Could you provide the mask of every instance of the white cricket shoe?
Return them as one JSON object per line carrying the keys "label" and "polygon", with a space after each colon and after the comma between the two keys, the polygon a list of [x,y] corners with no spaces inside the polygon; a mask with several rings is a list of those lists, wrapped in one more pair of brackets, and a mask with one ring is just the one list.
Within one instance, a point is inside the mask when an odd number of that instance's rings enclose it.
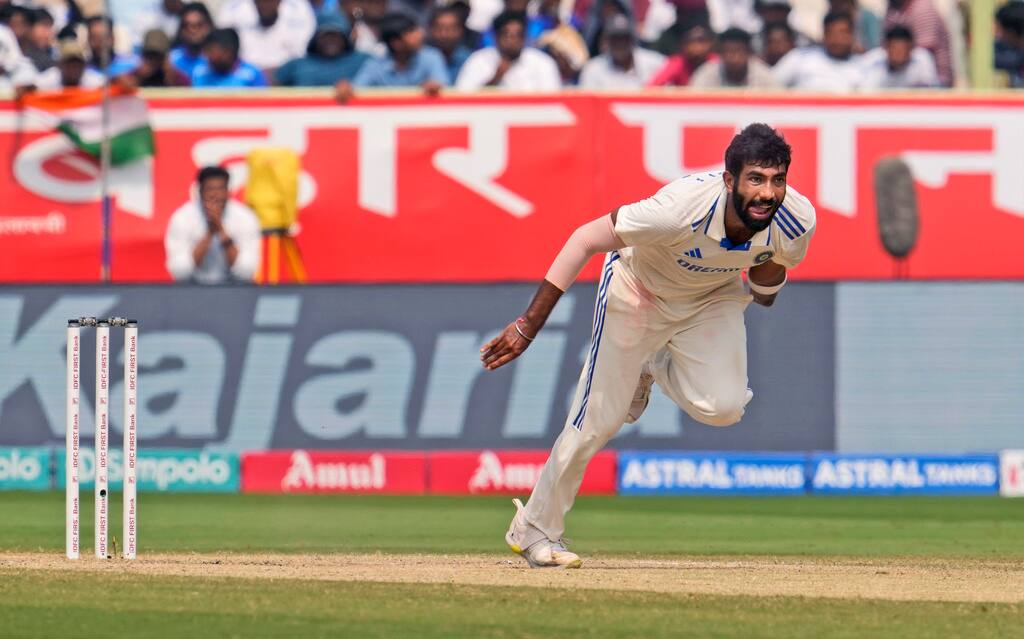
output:
{"label": "white cricket shoe", "polygon": [[643,366],[634,395],[633,399],[626,417],[625,422],[629,424],[636,422],[642,415],[649,403],[654,379],[649,362]]}
{"label": "white cricket shoe", "polygon": [[517,510],[505,538],[506,542],[511,550],[525,559],[531,568],[579,568],[582,564],[581,559],[574,553],[568,550],[561,539],[555,542],[550,541],[545,534],[525,520],[523,503],[518,499],[512,499]]}

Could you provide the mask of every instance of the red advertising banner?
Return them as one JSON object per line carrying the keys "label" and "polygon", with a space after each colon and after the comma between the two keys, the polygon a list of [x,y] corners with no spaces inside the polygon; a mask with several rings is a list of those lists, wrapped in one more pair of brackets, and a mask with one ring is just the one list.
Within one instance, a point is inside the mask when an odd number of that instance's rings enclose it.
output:
{"label": "red advertising banner", "polygon": [[[428,491],[433,494],[527,494],[533,489],[548,455],[548,451],[497,451],[485,450],[469,452],[443,452],[429,453],[429,474]],[[609,450],[597,453],[589,463],[580,488],[579,494],[616,494],[616,452]]]}
{"label": "red advertising banner", "polygon": [[[110,177],[115,206],[113,217],[113,280],[123,282],[166,282],[163,236],[172,213],[188,201],[197,167],[217,163],[228,167],[237,196],[247,181],[246,154],[259,147],[289,147],[302,156],[298,245],[312,282],[471,282],[540,279],[567,235],[580,223],[653,193],[662,184],[687,173],[721,168],[724,149],[736,128],[760,120],[782,129],[795,150],[789,181],[817,205],[819,227],[807,261],[792,273],[798,279],[887,279],[895,269],[878,238],[873,170],[880,159],[896,155],[908,165],[914,177],[921,231],[904,269],[914,278],[1024,278],[1024,260],[987,242],[962,241],[969,231],[1003,238],[1024,234],[1024,97],[848,97],[736,96],[654,93],[626,96],[577,94],[543,97],[371,97],[340,106],[327,99],[270,94],[254,97],[148,96],[157,156],[115,168]],[[47,125],[10,104],[0,106],[0,153],[8,160],[0,187],[0,282],[86,282],[98,280],[101,230],[98,166]],[[596,275],[596,263],[584,275]]]}
{"label": "red advertising banner", "polygon": [[241,491],[261,493],[368,493],[391,494],[424,494],[426,487],[426,457],[425,453],[340,452],[295,450],[243,453],[241,460]]}

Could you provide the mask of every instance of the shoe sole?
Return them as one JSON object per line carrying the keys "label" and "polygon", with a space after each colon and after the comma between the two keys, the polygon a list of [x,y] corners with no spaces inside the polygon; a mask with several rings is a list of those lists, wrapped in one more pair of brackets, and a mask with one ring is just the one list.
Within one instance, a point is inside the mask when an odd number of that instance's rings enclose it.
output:
{"label": "shoe sole", "polygon": [[512,542],[506,536],[506,542],[511,551],[523,558],[528,564],[530,568],[553,569],[579,569],[582,565],[582,559],[577,559],[567,564],[540,564],[533,561],[525,551],[516,544]]}

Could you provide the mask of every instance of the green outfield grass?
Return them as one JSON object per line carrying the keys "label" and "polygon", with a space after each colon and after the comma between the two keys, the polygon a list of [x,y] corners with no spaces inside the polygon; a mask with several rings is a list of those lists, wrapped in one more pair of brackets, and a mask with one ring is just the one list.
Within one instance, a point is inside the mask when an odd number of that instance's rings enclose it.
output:
{"label": "green outfield grass", "polygon": [[[667,594],[610,590],[266,579],[150,576],[125,572],[88,573],[3,567],[3,552],[42,551],[59,555],[63,550],[63,494],[53,493],[0,493],[0,634],[4,637],[91,636],[290,637],[633,637],[637,636],[806,637],[879,637],[1010,636],[1024,628],[1024,604],[1010,604]],[[1024,501],[982,498],[801,498],[778,499],[650,498],[587,498],[579,500],[568,531],[581,555],[661,556],[734,555],[957,558],[1024,561]],[[319,553],[375,551],[434,553],[507,553],[501,539],[513,510],[508,498],[145,495],[140,499],[139,554],[156,552]],[[83,493],[82,554],[92,548],[91,499]],[[119,495],[112,495],[112,531],[120,536]]]}
{"label": "green outfield grass", "polygon": [[973,604],[705,596],[681,596],[628,592],[439,585],[209,579],[205,581],[172,577],[154,577],[141,581],[121,575],[89,576],[35,573],[25,578],[0,580],[0,623],[6,637],[354,637],[540,637],[774,637],[819,639],[823,637],[1009,637],[1019,633],[1024,607],[1002,604]]}
{"label": "green outfield grass", "polygon": [[[581,553],[636,555],[740,554],[971,557],[981,558],[1024,557],[1024,502],[997,498],[633,498],[580,498],[568,521],[567,534]],[[139,551],[325,552],[358,551],[435,552],[504,552],[503,534],[514,511],[509,499],[501,497],[433,497],[214,495],[156,494],[141,496],[139,511]],[[62,492],[0,494],[0,550],[62,550],[64,542],[64,500]],[[83,491],[82,546],[92,544],[92,498]],[[120,531],[120,494],[111,495],[111,532]]]}

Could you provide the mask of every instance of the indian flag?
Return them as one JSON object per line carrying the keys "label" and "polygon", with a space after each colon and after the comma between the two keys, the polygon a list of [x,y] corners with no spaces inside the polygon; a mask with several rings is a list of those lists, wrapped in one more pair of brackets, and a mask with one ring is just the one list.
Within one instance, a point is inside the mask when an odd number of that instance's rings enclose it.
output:
{"label": "indian flag", "polygon": [[[65,134],[73,144],[89,155],[99,158],[103,131],[102,108],[102,90],[72,88],[57,92],[39,92],[26,95],[22,103],[53,123],[56,129]],[[109,128],[111,155],[111,163],[116,166],[126,164],[153,155],[155,150],[153,133],[149,123],[148,110],[145,101],[134,94],[117,87],[111,87],[109,93]]]}

